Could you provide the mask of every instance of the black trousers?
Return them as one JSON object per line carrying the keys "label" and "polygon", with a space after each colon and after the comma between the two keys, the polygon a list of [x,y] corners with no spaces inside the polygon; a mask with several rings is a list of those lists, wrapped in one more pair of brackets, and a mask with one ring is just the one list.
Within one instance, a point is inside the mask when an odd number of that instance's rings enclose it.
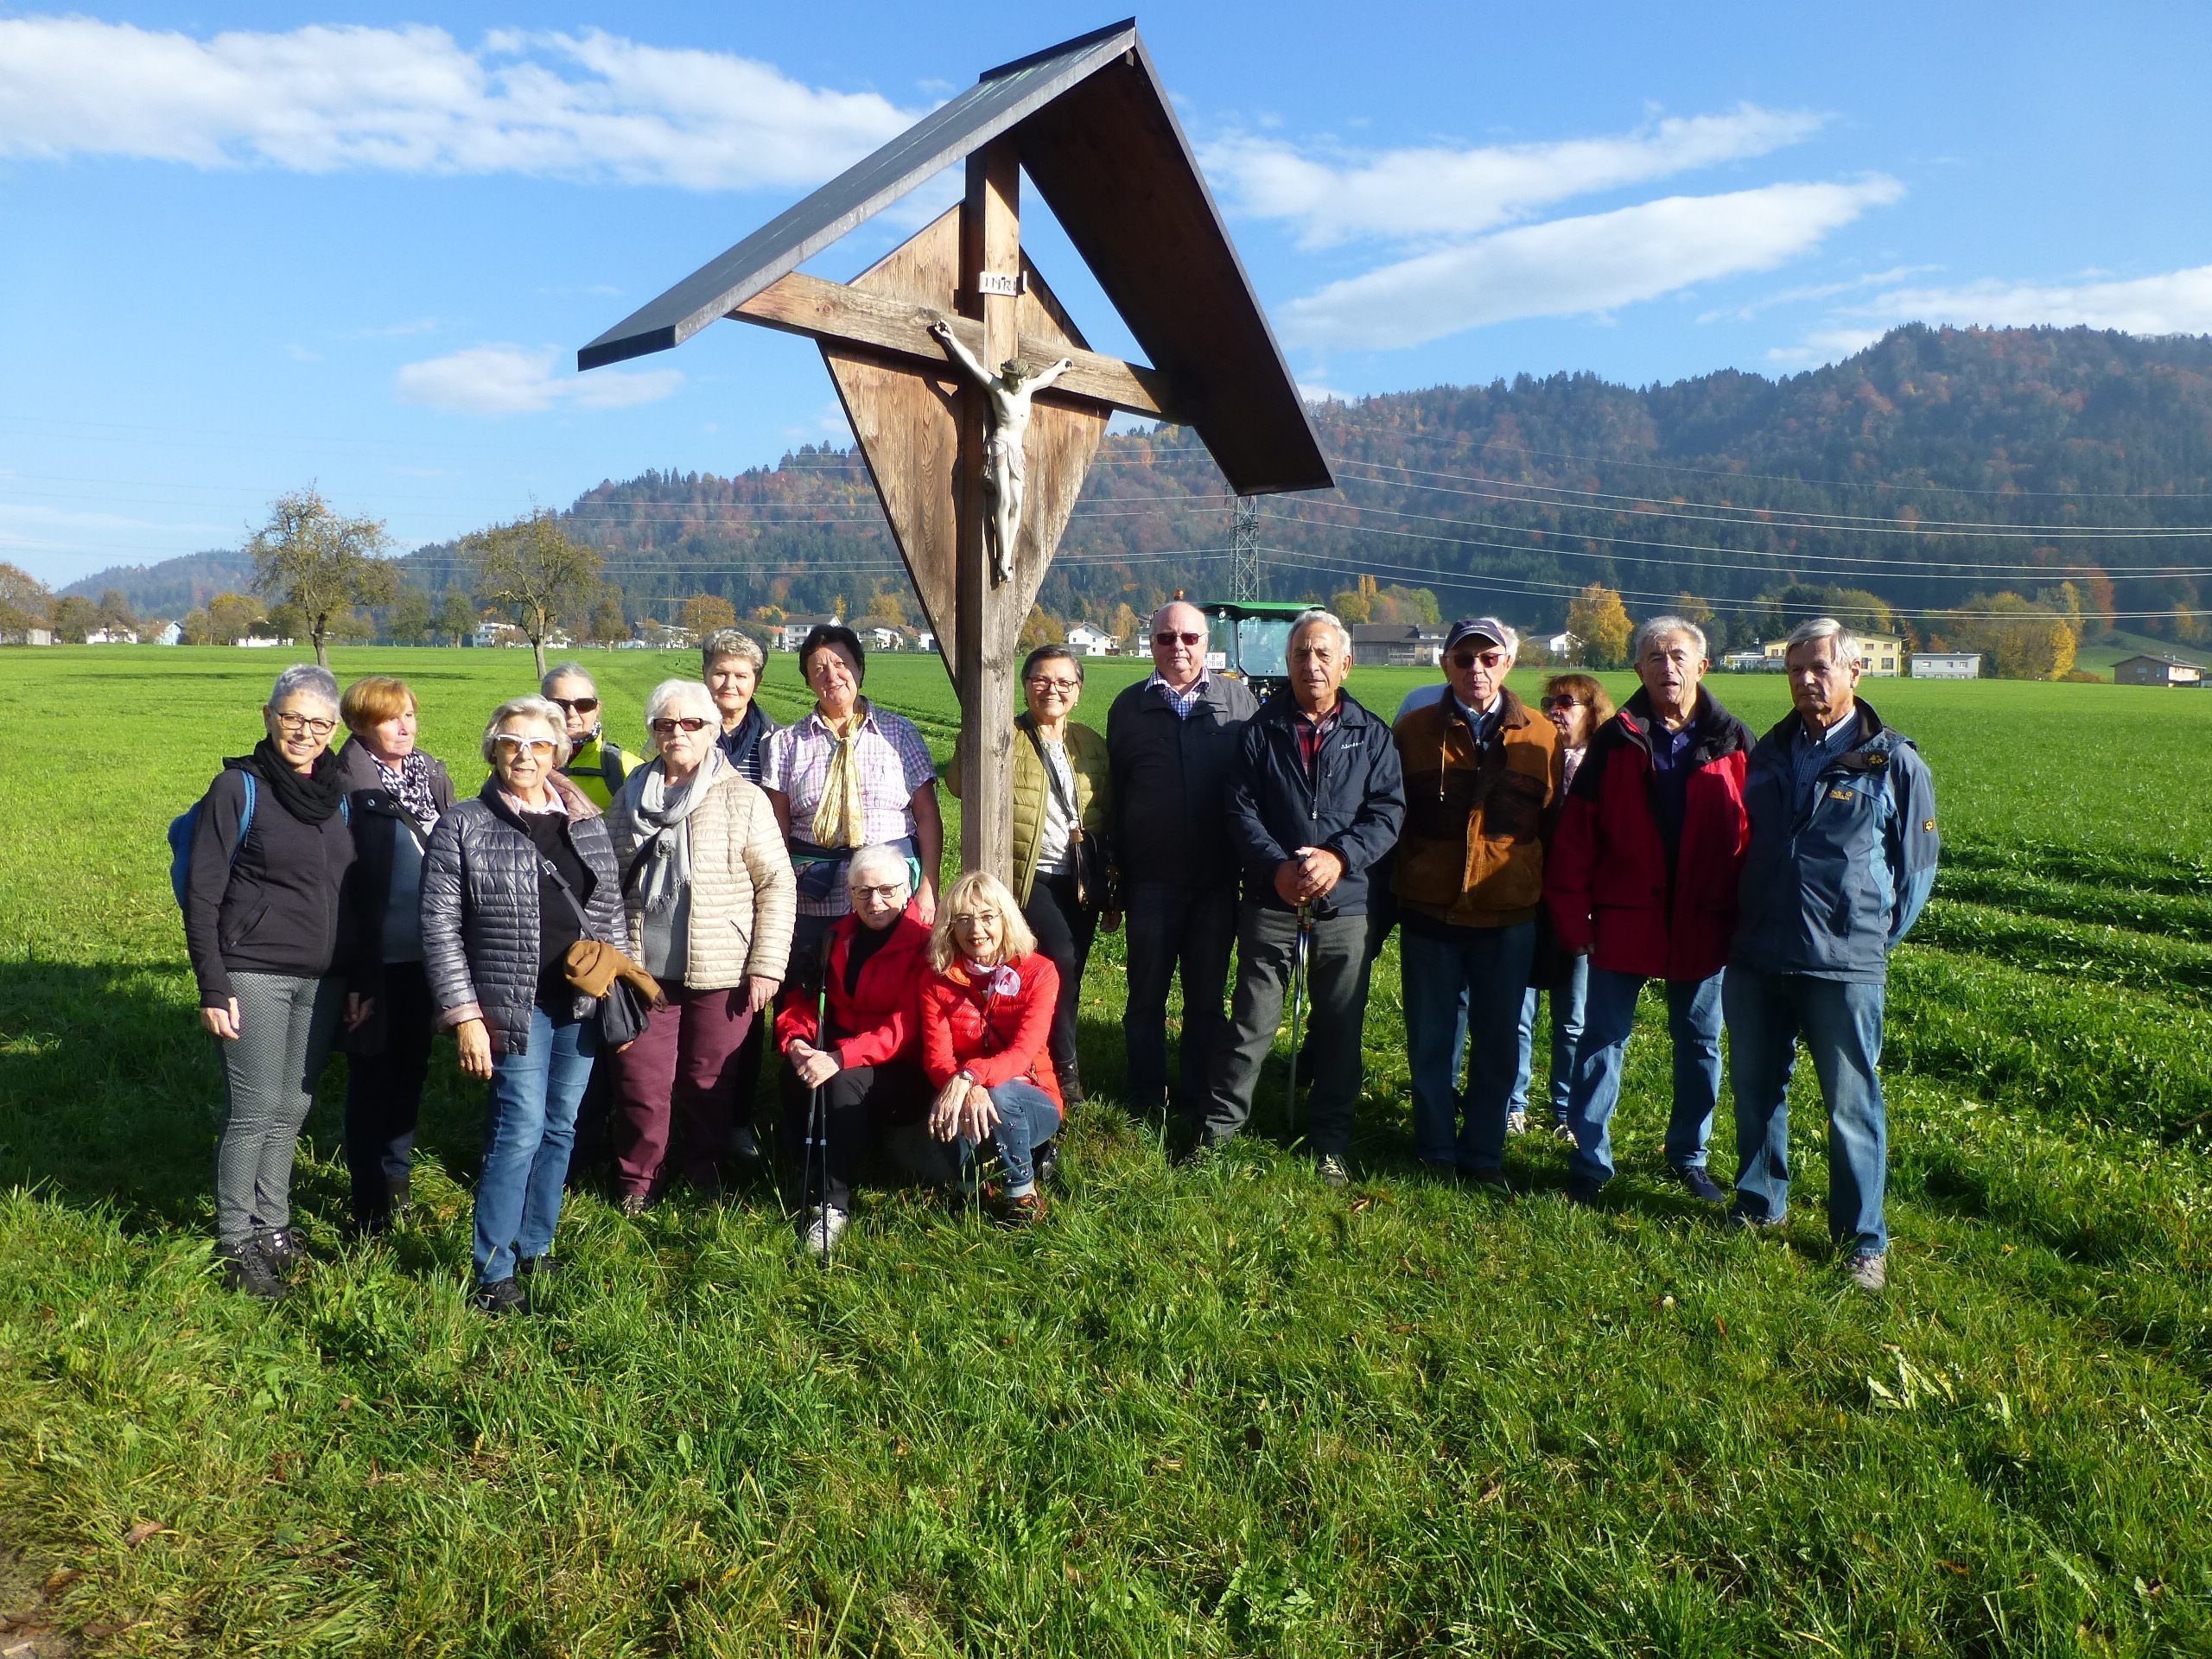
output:
{"label": "black trousers", "polygon": [[404,1190],[410,1175],[412,1146],[418,1125],[421,1099],[433,1046],[435,1009],[422,963],[387,963],[383,969],[378,1019],[385,1036],[379,1052],[350,1055],[343,1146],[351,1177],[353,1211],[357,1223],[366,1228],[388,1221],[395,1190]]}
{"label": "black trousers", "polygon": [[1022,914],[1038,939],[1039,950],[1053,963],[1059,975],[1058,995],[1047,1048],[1065,1095],[1078,1078],[1077,1033],[1082,976],[1095,939],[1098,914],[1096,906],[1078,906],[1075,895],[1076,882],[1072,873],[1053,875],[1040,872],[1033,879],[1031,895]]}
{"label": "black trousers", "polygon": [[810,1166],[820,1171],[821,1194],[801,1192],[802,1203],[824,1202],[849,1211],[868,1151],[884,1126],[925,1113],[933,1093],[918,1065],[895,1061],[878,1066],[849,1067],[839,1071],[822,1086],[823,1138],[820,1144],[809,1144],[810,1091],[788,1067],[780,1073],[783,1103],[782,1156],[793,1174],[803,1178]]}

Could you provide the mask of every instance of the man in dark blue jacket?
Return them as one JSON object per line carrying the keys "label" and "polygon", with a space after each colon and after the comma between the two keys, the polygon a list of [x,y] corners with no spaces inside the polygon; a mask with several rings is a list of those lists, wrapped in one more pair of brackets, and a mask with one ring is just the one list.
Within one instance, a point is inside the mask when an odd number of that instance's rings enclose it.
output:
{"label": "man in dark blue jacket", "polygon": [[1855,1286],[1874,1292],[1886,1284],[1885,1110],[1878,1073],[1889,954],[1915,922],[1933,886],[1940,849],[1931,779],[1915,747],[1855,696],[1862,666],[1860,642],[1833,618],[1815,618],[1789,633],[1785,653],[1794,711],[1760,741],[1749,760],[1745,791],[1751,836],[1739,883],[1739,917],[1724,982],[1740,1163],[1732,1221],[1746,1228],[1777,1227],[1784,1217],[1789,1182],[1786,1092],[1802,1033],[1828,1110],[1829,1228]]}
{"label": "man in dark blue jacket", "polygon": [[1370,870],[1395,842],[1406,809],[1401,768],[1389,728],[1341,690],[1351,664],[1351,637],[1337,616],[1316,608],[1294,623],[1287,652],[1288,693],[1271,699],[1247,724],[1230,779],[1228,843],[1243,874],[1238,924],[1239,969],[1230,1027],[1193,1136],[1200,1147],[1217,1145],[1236,1135],[1249,1116],[1255,1088],[1277,1031],[1301,926],[1309,938],[1306,967],[1313,1065],[1306,1136],[1325,1180],[1338,1187],[1350,1179],[1345,1159],[1360,1078]]}

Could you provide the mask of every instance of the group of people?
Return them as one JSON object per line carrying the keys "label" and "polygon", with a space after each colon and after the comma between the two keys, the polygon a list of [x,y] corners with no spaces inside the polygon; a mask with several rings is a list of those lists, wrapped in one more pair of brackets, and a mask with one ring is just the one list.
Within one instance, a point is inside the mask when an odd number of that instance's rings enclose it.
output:
{"label": "group of people", "polygon": [[[814,628],[799,653],[813,708],[781,727],[757,702],[762,652],[736,629],[707,640],[700,679],[667,679],[651,693],[637,756],[608,738],[592,676],[570,663],[493,711],[480,739],[488,776],[468,799],[416,741],[416,700],[403,681],[293,667],[277,677],[253,752],[228,760],[194,814],[182,899],[203,1026],[220,1040],[228,1104],[217,1159],[218,1250],[231,1281],[254,1295],[282,1296],[300,1256],[288,1195],[295,1144],[334,1046],[349,1054],[345,1141],[357,1228],[377,1232],[408,1204],[412,1141],[435,1032],[454,1033],[462,1071],[491,1085],[474,1215],[474,1306],[490,1313],[529,1306],[556,1266],[553,1236],[570,1173],[603,1135],[618,1202],[635,1215],[678,1178],[711,1193],[732,1161],[760,1157],[750,1109],[768,1046],[782,1058],[779,1143],[800,1177],[803,1236],[824,1255],[838,1244],[872,1159],[1028,1224],[1044,1213],[1065,1113],[1083,1098],[1075,1014],[1096,935],[1127,925],[1126,1094],[1135,1110],[1174,1109],[1195,1158],[1242,1130],[1289,997],[1304,1016],[1305,1141],[1326,1183],[1344,1185],[1363,1073],[1362,1033],[1373,966],[1393,926],[1401,944],[1415,1149],[1425,1161],[1500,1191],[1506,1140],[1525,1124],[1536,999],[1552,999],[1552,1120],[1574,1144],[1570,1198],[1593,1203],[1612,1173],[1610,1123],[1641,985],[1663,980],[1675,1058],[1668,1162],[1697,1198],[1726,1202],[1705,1170],[1724,1019],[1731,1033],[1739,1157],[1732,1222],[1778,1225],[1788,1197],[1786,1087],[1802,1034],[1830,1109],[1830,1228],[1860,1285],[1884,1281],[1884,1115],[1878,1074],[1885,963],[1931,886],[1938,842],[1926,766],[1857,695],[1858,642],[1828,618],[1790,635],[1791,715],[1758,741],[1704,689],[1704,636],[1680,617],[1647,621],[1634,640],[1639,690],[1617,714],[1588,676],[1554,676],[1534,712],[1505,687],[1519,642],[1491,617],[1450,629],[1439,684],[1413,695],[1387,723],[1346,692],[1351,641],[1335,615],[1309,610],[1290,633],[1287,690],[1259,706],[1243,683],[1208,668],[1204,615],[1179,601],[1153,619],[1153,674],[1114,699],[1103,735],[1078,721],[1084,662],[1058,645],[1029,653],[1015,726],[1012,881],[971,871],[940,891],[943,833],[932,757],[913,723],[867,699],[861,643],[841,625]],[[1171,1076],[1167,1005],[1179,981],[1183,1020]]]}

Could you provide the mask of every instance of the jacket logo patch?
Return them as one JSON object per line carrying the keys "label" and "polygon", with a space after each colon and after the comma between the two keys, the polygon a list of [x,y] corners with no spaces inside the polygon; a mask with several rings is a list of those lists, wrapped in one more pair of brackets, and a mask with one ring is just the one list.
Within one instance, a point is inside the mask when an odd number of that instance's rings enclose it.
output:
{"label": "jacket logo patch", "polygon": [[1848,801],[1854,798],[1855,792],[1847,787],[1832,787],[1829,792],[1829,799],[1840,801]]}
{"label": "jacket logo patch", "polygon": [[1932,817],[1923,820],[1922,830],[1923,833],[1934,833],[1936,827],[1936,821]]}

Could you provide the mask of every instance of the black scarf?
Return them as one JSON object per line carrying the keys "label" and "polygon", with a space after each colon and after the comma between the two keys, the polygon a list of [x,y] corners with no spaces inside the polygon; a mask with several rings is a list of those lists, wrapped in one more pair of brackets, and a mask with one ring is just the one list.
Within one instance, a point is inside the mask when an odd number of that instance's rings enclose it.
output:
{"label": "black scarf", "polygon": [[310,826],[321,824],[338,811],[346,793],[337,780],[338,758],[327,748],[316,756],[311,773],[304,776],[295,770],[271,739],[264,737],[249,756],[233,758],[227,765],[254,771],[273,792],[280,804],[297,820]]}

